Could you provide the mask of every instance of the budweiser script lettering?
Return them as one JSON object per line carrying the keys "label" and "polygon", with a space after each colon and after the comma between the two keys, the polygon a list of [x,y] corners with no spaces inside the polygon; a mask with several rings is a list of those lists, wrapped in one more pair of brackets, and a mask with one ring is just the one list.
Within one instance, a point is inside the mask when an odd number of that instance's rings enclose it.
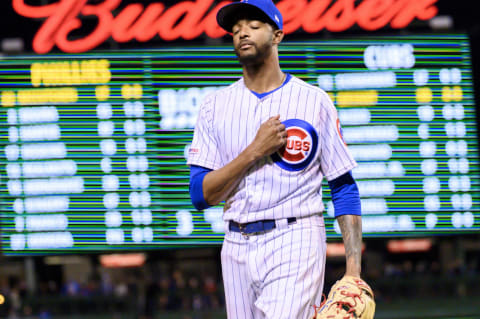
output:
{"label": "budweiser script lettering", "polygon": [[[48,53],[55,45],[64,52],[75,53],[88,51],[95,48],[111,37],[117,42],[124,43],[133,40],[145,42],[158,35],[162,39],[170,41],[182,38],[188,40],[198,37],[203,33],[212,38],[217,38],[225,35],[225,31],[218,26],[215,19],[218,9],[231,1],[223,1],[216,4],[214,0],[181,1],[167,8],[162,2],[154,2],[147,5],[139,3],[129,3],[114,16],[112,12],[120,6],[122,0],[106,0],[97,4],[87,4],[88,0],[60,0],[54,3],[38,6],[27,5],[24,0],[12,0],[14,10],[20,15],[31,18],[42,18],[46,19],[34,37],[33,48],[37,53]],[[347,30],[355,24],[366,30],[377,30],[390,24],[391,28],[399,29],[408,26],[414,19],[425,20],[431,19],[439,12],[435,4],[438,0],[363,0],[355,5],[356,0],[281,0],[276,3],[284,18],[284,31],[287,35],[301,28],[308,33],[316,33],[323,29],[335,32]],[[80,38],[70,39],[68,34],[82,26],[82,19],[86,16],[95,16],[98,22],[94,30]]]}

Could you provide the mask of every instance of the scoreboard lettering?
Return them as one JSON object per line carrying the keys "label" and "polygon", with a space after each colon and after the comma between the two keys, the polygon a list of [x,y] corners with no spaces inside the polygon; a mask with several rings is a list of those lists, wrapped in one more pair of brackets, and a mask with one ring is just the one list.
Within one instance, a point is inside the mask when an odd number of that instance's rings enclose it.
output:
{"label": "scoreboard lettering", "polygon": [[[186,162],[200,104],[206,95],[237,80],[241,75],[241,69],[229,46],[221,47],[172,47],[139,51],[129,50],[76,54],[5,56],[0,61],[0,71],[5,80],[0,88],[0,130],[3,137],[0,143],[0,192],[1,242],[3,253],[9,255],[66,253],[114,250],[156,249],[189,245],[219,245],[223,238],[222,207],[213,207],[198,213],[191,204],[188,191],[189,170]],[[353,170],[361,194],[364,236],[421,236],[435,234],[476,232],[480,229],[478,148],[469,45],[466,36],[449,34],[385,37],[284,43],[280,48],[281,69],[327,91],[337,108],[343,137],[359,166]],[[341,236],[335,219],[328,186],[324,183],[325,218],[329,238]],[[315,146],[300,138],[286,145],[285,155],[302,154]]]}

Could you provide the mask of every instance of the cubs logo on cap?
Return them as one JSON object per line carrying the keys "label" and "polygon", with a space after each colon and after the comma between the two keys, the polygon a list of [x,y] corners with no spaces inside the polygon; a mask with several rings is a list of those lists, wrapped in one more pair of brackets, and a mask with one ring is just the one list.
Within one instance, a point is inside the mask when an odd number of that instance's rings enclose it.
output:
{"label": "cubs logo on cap", "polygon": [[272,0],[241,0],[236,2],[230,3],[222,7],[217,13],[216,19],[219,25],[228,32],[232,32],[232,28],[238,19],[238,13],[241,12],[248,13],[248,16],[254,19],[265,19],[280,29],[283,29],[283,18],[281,13],[275,5]]}
{"label": "cubs logo on cap", "polygon": [[315,156],[318,144],[318,135],[312,125],[305,121],[298,119],[289,119],[282,122],[285,125],[287,133],[287,141],[286,145],[273,154],[271,156],[273,161],[280,167],[286,170],[292,171],[296,171],[304,169],[311,163]]}

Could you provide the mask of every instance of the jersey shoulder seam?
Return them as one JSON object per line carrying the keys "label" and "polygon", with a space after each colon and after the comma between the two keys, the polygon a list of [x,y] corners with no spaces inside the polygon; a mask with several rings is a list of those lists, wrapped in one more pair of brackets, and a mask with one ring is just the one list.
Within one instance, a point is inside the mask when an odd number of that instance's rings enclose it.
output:
{"label": "jersey shoulder seam", "polygon": [[326,106],[328,110],[336,110],[335,106],[331,100],[330,96],[328,95],[326,91],[319,87],[317,87],[302,80],[294,76],[292,76],[292,81],[291,79],[292,84],[294,84],[305,88],[308,90],[312,91],[316,94],[319,94],[321,99],[319,103],[322,109],[325,109]]}
{"label": "jersey shoulder seam", "polygon": [[227,92],[228,92],[235,89],[243,82],[242,79],[242,78],[225,87],[223,87],[209,94],[205,97],[205,101],[208,102],[223,94],[227,94]]}
{"label": "jersey shoulder seam", "polygon": [[293,75],[292,79],[294,83],[300,86],[306,87],[306,88],[317,92],[323,95],[327,95],[327,93],[322,89],[306,82],[294,76]]}

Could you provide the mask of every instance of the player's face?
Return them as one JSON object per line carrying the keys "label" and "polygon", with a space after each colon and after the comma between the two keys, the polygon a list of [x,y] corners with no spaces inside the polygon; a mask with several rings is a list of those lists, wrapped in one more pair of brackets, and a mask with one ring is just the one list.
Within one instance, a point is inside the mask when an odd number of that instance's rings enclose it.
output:
{"label": "player's face", "polygon": [[241,19],[232,27],[234,50],[241,64],[257,64],[261,63],[271,54],[272,50],[274,33],[271,25],[257,20],[251,20]]}

